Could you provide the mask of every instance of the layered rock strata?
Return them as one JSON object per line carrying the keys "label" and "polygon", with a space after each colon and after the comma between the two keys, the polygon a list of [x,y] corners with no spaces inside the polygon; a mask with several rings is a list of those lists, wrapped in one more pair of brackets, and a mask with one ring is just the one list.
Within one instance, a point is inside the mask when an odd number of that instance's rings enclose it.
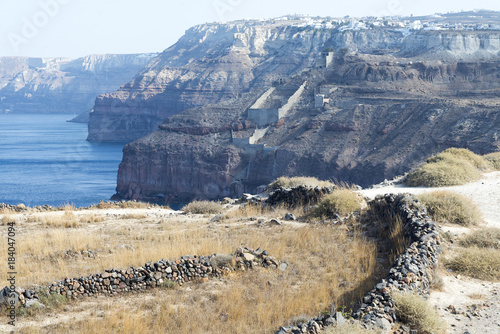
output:
{"label": "layered rock strata", "polygon": [[[191,109],[168,119],[154,132],[126,146],[118,174],[117,193],[118,198],[165,202],[230,197],[239,197],[244,193],[254,193],[259,186],[268,184],[279,176],[313,176],[324,180],[333,179],[368,186],[403,174],[429,156],[450,147],[466,147],[481,155],[499,150],[500,105],[498,98],[500,91],[500,61],[438,63],[426,61],[410,62],[395,58],[388,63],[385,56],[359,55],[339,57],[327,68],[312,68],[277,86],[266,98],[270,101],[279,100],[281,91],[306,83],[300,97],[285,115],[269,124],[258,124],[247,113],[258,99],[268,93],[267,89],[244,94],[239,98],[222,103]],[[318,91],[328,103],[315,108]]]}

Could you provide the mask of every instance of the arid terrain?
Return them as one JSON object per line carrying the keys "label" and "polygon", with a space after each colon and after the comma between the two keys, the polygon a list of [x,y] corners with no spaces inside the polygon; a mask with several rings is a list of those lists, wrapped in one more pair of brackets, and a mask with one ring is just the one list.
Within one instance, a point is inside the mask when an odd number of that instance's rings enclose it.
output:
{"label": "arid terrain", "polygon": [[[471,334],[492,333],[500,333],[500,283],[475,279],[455,273],[442,267],[439,271],[444,283],[441,291],[432,291],[429,301],[438,308],[440,315],[450,324],[449,333],[463,334],[467,332]],[[463,227],[452,224],[441,224],[442,232],[448,232],[452,240],[457,240],[459,236],[487,227],[500,228],[500,172],[490,172],[484,174],[480,180],[465,185],[435,188],[421,188],[406,187],[400,184],[396,185],[389,185],[363,190],[359,193],[370,198],[387,193],[410,193],[417,194],[442,190],[454,192],[468,197],[477,204],[483,214],[484,224],[479,226],[471,227]],[[449,242],[444,254],[453,252],[454,244]]]}

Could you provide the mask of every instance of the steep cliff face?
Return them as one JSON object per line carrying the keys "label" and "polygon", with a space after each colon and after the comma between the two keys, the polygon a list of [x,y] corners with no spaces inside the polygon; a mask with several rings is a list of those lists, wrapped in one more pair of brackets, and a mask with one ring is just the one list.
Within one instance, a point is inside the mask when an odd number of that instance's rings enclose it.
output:
{"label": "steep cliff face", "polygon": [[174,45],[166,50],[131,81],[116,92],[98,97],[89,124],[89,141],[132,141],[153,131],[168,117],[190,108],[227,100],[254,89],[270,86],[276,80],[289,78],[312,65],[325,47],[343,48],[347,45],[355,45],[357,50],[368,52],[377,48],[391,48],[401,44],[403,34],[398,31],[366,31],[348,32],[341,34],[331,29],[316,29],[294,26],[295,21],[277,22],[250,21],[224,24],[208,24],[197,26],[191,29]]}
{"label": "steep cliff face", "polygon": [[431,57],[435,57],[435,53],[440,53],[441,56],[454,58],[458,57],[468,59],[476,59],[481,57],[493,55],[497,57],[500,53],[500,32],[486,32],[464,31],[425,31],[414,33],[405,38],[402,48],[403,54],[412,56],[419,55],[432,51]]}
{"label": "steep cliff face", "polygon": [[[118,175],[117,194],[121,198],[166,201],[237,196],[244,192],[254,192],[256,188],[282,175],[297,176],[306,175],[351,182],[366,186],[405,172],[430,155],[449,147],[467,147],[478,153],[487,153],[500,149],[499,133],[500,121],[498,96],[500,92],[500,61],[439,63],[422,61],[411,62],[394,58],[389,62],[385,56],[361,55],[337,59],[328,69],[312,69],[295,77],[293,81],[276,87],[269,97],[269,101],[279,98],[282,91],[301,82],[307,83],[300,99],[282,119],[264,127],[264,134],[255,144],[241,139],[252,135],[257,125],[249,119],[248,109],[259,96],[248,94],[239,99],[222,104],[191,109],[169,119],[156,131],[126,146]],[[315,108],[315,95],[318,91],[329,101],[324,107]]]}
{"label": "steep cliff face", "polygon": [[134,75],[148,64],[155,54],[143,54],[139,55],[93,55],[73,60],[66,58],[38,58],[6,57],[0,58],[0,112],[29,113],[81,113],[89,109],[93,106],[96,97],[100,94],[116,90],[124,83],[129,81]]}
{"label": "steep cliff face", "polygon": [[428,60],[453,62],[459,60],[475,61],[484,58],[497,57],[500,51],[500,33],[479,31],[413,31],[401,28],[378,28],[346,30],[341,28],[305,26],[302,21],[293,20],[281,21],[246,21],[223,24],[204,24],[192,28],[174,45],[166,50],[131,81],[117,91],[97,97],[94,110],[90,117],[88,140],[93,141],[132,141],[152,132],[167,118],[189,108],[220,102],[239,96],[239,94],[269,86],[277,80],[291,77],[310,67],[322,51],[329,48],[342,52],[365,54],[385,54],[389,60],[404,57],[401,61]]}

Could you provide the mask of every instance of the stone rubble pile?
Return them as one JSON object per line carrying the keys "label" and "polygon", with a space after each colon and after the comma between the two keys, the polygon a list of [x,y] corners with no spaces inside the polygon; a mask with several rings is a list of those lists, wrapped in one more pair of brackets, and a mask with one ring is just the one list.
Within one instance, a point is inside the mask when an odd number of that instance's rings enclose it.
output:
{"label": "stone rubble pile", "polygon": [[[433,274],[433,270],[437,267],[439,255],[441,251],[439,234],[435,223],[429,220],[426,208],[414,196],[407,194],[395,195],[392,194],[378,197],[368,204],[380,207],[384,207],[392,213],[400,217],[403,224],[404,236],[410,245],[396,260],[387,278],[383,280],[364,296],[363,302],[353,315],[356,319],[368,327],[382,328],[385,332],[390,331],[393,323],[398,320],[395,311],[395,303],[391,294],[397,291],[417,293],[425,296],[429,294],[429,289]],[[298,333],[319,333],[320,329],[328,326],[335,325],[336,314],[326,314],[313,319],[309,323],[296,326],[281,327],[275,334]]]}
{"label": "stone rubble pile", "polygon": [[28,301],[38,299],[39,293],[59,294],[74,299],[84,296],[91,296],[103,294],[108,295],[114,295],[125,292],[141,291],[150,288],[159,287],[168,282],[174,282],[180,285],[190,281],[206,281],[210,278],[220,277],[226,272],[256,267],[273,268],[278,268],[281,262],[268,255],[267,251],[257,248],[256,250],[247,247],[238,248],[234,254],[226,255],[194,256],[188,255],[174,261],[163,259],[156,262],[148,262],[142,267],[123,269],[109,269],[102,273],[78,278],[67,278],[61,281],[53,283],[43,287],[39,286],[29,289],[16,289],[16,295],[21,305],[28,305]]}
{"label": "stone rubble pile", "polygon": [[283,204],[287,205],[289,207],[293,207],[305,205],[315,205],[321,200],[324,195],[332,193],[335,189],[335,187],[319,187],[299,186],[292,188],[287,188],[281,187],[277,189],[270,193],[269,197],[266,201],[266,203],[272,206]]}

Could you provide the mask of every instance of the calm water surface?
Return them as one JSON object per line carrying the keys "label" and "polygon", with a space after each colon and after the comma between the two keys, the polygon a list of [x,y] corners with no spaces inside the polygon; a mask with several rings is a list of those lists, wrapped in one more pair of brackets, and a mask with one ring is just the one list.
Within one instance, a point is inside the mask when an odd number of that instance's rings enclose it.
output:
{"label": "calm water surface", "polygon": [[87,124],[65,122],[73,115],[24,115],[0,114],[0,203],[16,204],[23,203],[30,206],[47,204],[57,206],[69,203],[79,207],[97,203],[101,200],[107,200],[115,193],[117,170],[122,157],[123,144],[101,144],[87,142]]}

